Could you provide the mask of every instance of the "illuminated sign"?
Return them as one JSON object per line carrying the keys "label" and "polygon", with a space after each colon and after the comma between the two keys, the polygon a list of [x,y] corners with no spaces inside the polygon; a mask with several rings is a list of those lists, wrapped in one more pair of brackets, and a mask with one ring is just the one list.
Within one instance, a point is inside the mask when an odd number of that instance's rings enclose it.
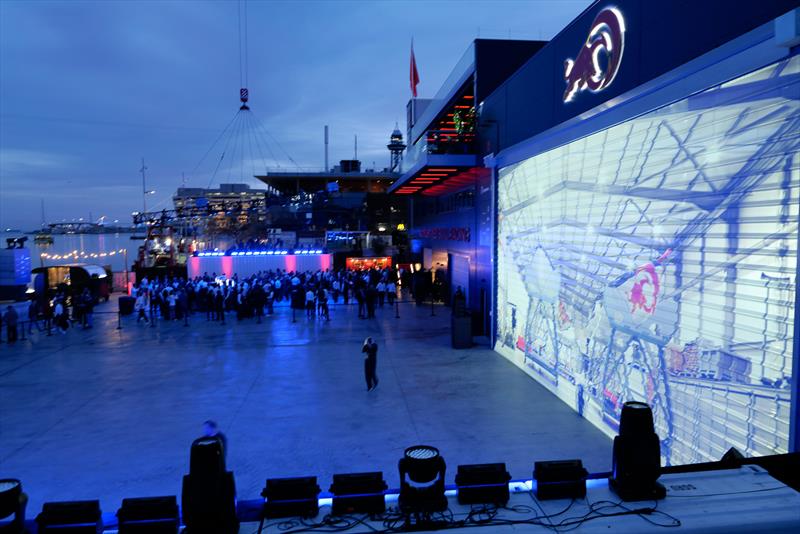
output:
{"label": "illuminated sign", "polygon": [[621,13],[615,8],[608,8],[599,12],[593,22],[587,39],[574,59],[567,59],[564,64],[564,78],[566,82],[566,89],[563,96],[564,102],[571,102],[579,92],[586,90],[596,93],[601,91],[612,83],[618,71],[624,50],[625,29],[624,20]]}
{"label": "illuminated sign", "polygon": [[419,238],[446,241],[455,241],[470,242],[471,238],[470,228],[466,227],[452,227],[450,228],[428,228],[420,229],[418,233]]}

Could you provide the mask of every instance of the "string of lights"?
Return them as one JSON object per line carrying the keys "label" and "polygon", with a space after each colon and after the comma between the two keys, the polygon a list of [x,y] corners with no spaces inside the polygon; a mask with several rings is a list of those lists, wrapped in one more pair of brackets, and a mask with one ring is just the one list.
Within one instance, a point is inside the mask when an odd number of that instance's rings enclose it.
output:
{"label": "string of lights", "polygon": [[75,250],[69,253],[61,254],[50,254],[43,252],[39,256],[44,259],[57,260],[82,259],[95,258],[103,258],[120,254],[126,254],[126,249],[122,248],[120,249],[108,252],[94,253],[90,253]]}

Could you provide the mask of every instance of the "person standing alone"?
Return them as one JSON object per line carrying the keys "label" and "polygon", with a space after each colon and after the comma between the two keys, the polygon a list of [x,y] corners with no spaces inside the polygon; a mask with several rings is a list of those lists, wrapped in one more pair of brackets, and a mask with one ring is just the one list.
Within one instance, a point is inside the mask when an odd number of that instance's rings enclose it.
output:
{"label": "person standing alone", "polygon": [[378,347],[376,342],[369,336],[365,341],[361,352],[365,354],[365,359],[364,361],[366,382],[368,391],[371,391],[377,387],[379,381],[376,374],[377,362],[377,355]]}

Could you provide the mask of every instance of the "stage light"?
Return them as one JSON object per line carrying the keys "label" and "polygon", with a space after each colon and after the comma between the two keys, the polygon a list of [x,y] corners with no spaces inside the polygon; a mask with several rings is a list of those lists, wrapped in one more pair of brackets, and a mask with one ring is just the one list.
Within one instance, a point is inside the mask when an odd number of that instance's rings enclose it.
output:
{"label": "stage light", "polygon": [[7,531],[11,534],[22,534],[25,530],[24,526],[25,520],[25,510],[27,503],[27,496],[22,491],[22,485],[19,479],[0,479],[0,521],[10,516],[14,516],[10,523],[7,523],[5,527],[0,527],[0,531],[5,532]]}
{"label": "stage light", "polygon": [[84,534],[95,533],[100,534],[103,530],[103,525],[99,500],[89,500],[87,501],[56,502],[44,503],[41,513],[37,516],[36,521],[38,527],[37,532],[41,534]]}
{"label": "stage light", "polygon": [[132,498],[123,499],[121,508],[117,512],[119,524],[119,534],[179,534],[180,520],[176,496],[162,496],[164,497]]}
{"label": "stage light", "polygon": [[408,512],[433,512],[445,510],[448,506],[446,497],[444,484],[446,464],[439,452],[435,447],[424,445],[417,445],[406,449],[403,457],[398,464],[401,483],[399,502],[401,509]]}
{"label": "stage light", "polygon": [[196,439],[191,446],[189,474],[183,477],[182,496],[182,506],[183,522],[186,527],[185,532],[189,534],[234,534],[238,532],[239,522],[236,514],[235,483],[233,473],[226,470],[221,441],[215,437]]}
{"label": "stage light", "polygon": [[626,402],[623,406],[620,419],[619,435],[614,438],[612,468],[612,475],[609,479],[609,486],[623,501],[632,501],[662,499],[667,494],[664,486],[656,482],[660,475],[660,443],[658,435],[655,433],[652,410],[647,404],[639,402]]}
{"label": "stage light", "polygon": [[343,515],[355,513],[364,514],[380,514],[385,512],[385,504],[384,491],[388,488],[381,472],[369,472],[367,473],[335,474],[329,491],[333,494],[332,503],[332,515]]}
{"label": "stage light", "polygon": [[304,517],[315,517],[319,511],[318,496],[321,490],[317,483],[317,477],[306,477],[267,479],[265,487],[261,494],[266,500],[264,507],[264,517],[268,519],[299,516]]}
{"label": "stage light", "polygon": [[536,481],[536,495],[539,500],[557,499],[578,498],[586,496],[586,477],[589,473],[582,465],[581,460],[563,460],[559,461],[551,461],[535,462],[533,477]]}
{"label": "stage light", "polygon": [[509,499],[509,488],[508,484],[511,478],[504,463],[459,465],[455,479],[457,488],[458,502],[462,504],[490,504],[505,505]]}
{"label": "stage light", "polygon": [[267,251],[266,254],[269,255],[273,255],[274,253],[274,251],[270,250],[271,251]]}

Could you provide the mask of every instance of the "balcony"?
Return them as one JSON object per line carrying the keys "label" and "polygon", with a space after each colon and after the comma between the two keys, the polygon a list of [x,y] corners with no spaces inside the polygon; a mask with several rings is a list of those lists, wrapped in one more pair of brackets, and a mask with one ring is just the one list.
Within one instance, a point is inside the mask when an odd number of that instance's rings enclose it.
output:
{"label": "balcony", "polygon": [[455,128],[427,130],[417,143],[408,149],[404,163],[406,170],[390,189],[389,193],[406,194],[434,194],[439,191],[449,190],[451,187],[442,187],[446,184],[463,186],[468,184],[462,180],[465,175],[469,175],[478,165],[477,146],[474,133],[470,132],[458,133]]}

